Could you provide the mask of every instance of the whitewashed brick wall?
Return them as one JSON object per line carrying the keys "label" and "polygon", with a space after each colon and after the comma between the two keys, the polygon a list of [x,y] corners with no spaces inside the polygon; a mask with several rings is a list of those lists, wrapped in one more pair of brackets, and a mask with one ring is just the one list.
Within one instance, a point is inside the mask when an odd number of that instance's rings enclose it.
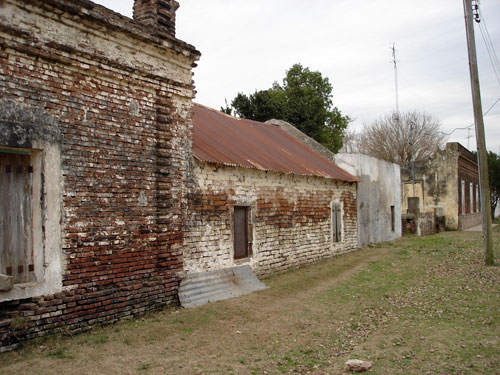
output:
{"label": "whitewashed brick wall", "polygon": [[[241,263],[250,265],[260,277],[346,252],[357,248],[356,184],[319,177],[296,176],[237,167],[217,166],[197,161],[195,165],[194,180],[194,191],[190,194],[189,215],[187,231],[185,238],[184,263],[185,272],[196,272],[233,266]],[[233,209],[234,205],[247,205],[251,207],[251,235],[253,242],[253,253],[248,259],[233,261]],[[342,240],[337,243],[332,242],[331,207],[332,202],[339,202],[342,207]]]}

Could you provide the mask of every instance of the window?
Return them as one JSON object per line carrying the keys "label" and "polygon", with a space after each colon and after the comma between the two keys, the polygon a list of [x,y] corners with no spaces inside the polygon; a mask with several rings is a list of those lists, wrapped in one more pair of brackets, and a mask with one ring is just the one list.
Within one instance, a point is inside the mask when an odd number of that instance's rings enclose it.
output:
{"label": "window", "polygon": [[477,183],[476,185],[476,212],[479,212],[480,211],[480,207],[479,192],[479,188]]}
{"label": "window", "polygon": [[395,229],[395,206],[391,206],[391,229],[394,233]]}
{"label": "window", "polygon": [[235,206],[234,209],[233,221],[234,231],[234,258],[235,260],[249,257],[252,253],[251,231],[250,220],[250,207],[246,206]]}
{"label": "window", "polygon": [[2,282],[0,293],[0,302],[17,300],[56,293],[63,290],[62,275],[65,264],[62,251],[62,235],[61,231],[63,186],[61,155],[62,136],[58,118],[30,106],[19,105],[16,101],[0,100],[0,134],[0,219],[0,271]]}
{"label": "window", "polygon": [[460,199],[461,207],[461,213],[464,214],[465,212],[465,182],[463,179],[461,182],[461,201]]}
{"label": "window", "polygon": [[470,213],[474,212],[473,199],[474,196],[473,191],[473,185],[474,184],[470,183],[469,190],[469,198],[470,204],[469,211]]}
{"label": "window", "polygon": [[37,149],[16,148],[4,146],[0,148],[0,274],[9,279],[0,291],[0,301],[20,299],[54,293],[62,291],[62,261],[60,224],[61,220],[61,189],[60,148],[39,141]]}
{"label": "window", "polygon": [[32,282],[36,280],[34,269],[33,252],[32,221],[32,172],[31,155],[24,151],[0,152],[0,191],[2,195],[0,202],[0,273],[13,278],[14,284]]}
{"label": "window", "polygon": [[334,203],[333,202],[331,211],[332,225],[332,241],[335,242],[340,242],[341,240],[341,232],[342,216],[341,207],[339,203]]}

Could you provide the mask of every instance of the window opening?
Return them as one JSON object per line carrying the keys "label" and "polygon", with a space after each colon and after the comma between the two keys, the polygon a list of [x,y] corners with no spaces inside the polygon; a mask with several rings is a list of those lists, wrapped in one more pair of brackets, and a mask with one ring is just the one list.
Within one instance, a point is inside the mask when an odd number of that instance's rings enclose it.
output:
{"label": "window opening", "polygon": [[340,242],[341,240],[341,222],[342,224],[341,208],[340,204],[336,203],[335,202],[332,206],[331,214],[332,222],[332,238],[333,242]]}
{"label": "window opening", "polygon": [[395,229],[395,206],[391,206],[391,229],[394,233]]}
{"label": "window opening", "polygon": [[463,179],[461,182],[461,213],[464,214],[465,212],[465,182]]}
{"label": "window opening", "polygon": [[252,244],[250,240],[250,236],[251,230],[250,225],[250,207],[244,206],[235,206],[233,218],[234,222],[234,259],[242,259],[247,257],[251,255],[252,250],[251,248]]}
{"label": "window opening", "polygon": [[0,205],[0,273],[13,277],[14,284],[32,282],[36,280],[33,256],[32,188],[33,182],[32,176],[33,170],[30,153],[21,151],[0,152],[0,190],[1,194]]}

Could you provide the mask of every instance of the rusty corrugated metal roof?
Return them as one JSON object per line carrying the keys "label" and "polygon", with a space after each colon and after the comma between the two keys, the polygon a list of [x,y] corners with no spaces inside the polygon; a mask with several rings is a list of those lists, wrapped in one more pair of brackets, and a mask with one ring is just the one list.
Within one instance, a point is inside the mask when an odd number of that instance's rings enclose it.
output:
{"label": "rusty corrugated metal roof", "polygon": [[345,171],[332,162],[285,131],[278,126],[245,119],[236,118],[210,108],[194,103],[193,110],[194,133],[193,138],[193,151],[196,158],[206,162],[266,170],[290,174],[317,176],[352,182],[361,181]]}

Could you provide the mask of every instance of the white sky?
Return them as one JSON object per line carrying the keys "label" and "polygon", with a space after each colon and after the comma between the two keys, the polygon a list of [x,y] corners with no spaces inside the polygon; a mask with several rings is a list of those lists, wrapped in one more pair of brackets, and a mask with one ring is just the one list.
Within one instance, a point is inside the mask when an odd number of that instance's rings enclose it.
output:
{"label": "white sky", "polygon": [[[462,0],[251,0],[179,0],[176,24],[178,38],[195,46],[202,54],[194,77],[197,90],[197,102],[218,109],[241,92],[246,94],[269,88],[275,80],[281,83],[286,71],[295,63],[299,63],[328,77],[333,85],[333,102],[342,112],[355,119],[351,125],[355,129],[361,129],[364,125],[395,109],[394,74],[391,51],[392,43],[396,43],[398,66],[399,104],[401,112],[414,109],[425,111],[440,120],[444,131],[449,132],[473,124],[473,116]],[[483,107],[484,112],[500,97],[500,83],[495,76],[479,28],[475,27]],[[481,10],[498,58],[500,58],[500,0],[481,0]],[[500,153],[500,102],[485,117],[486,144],[489,150]],[[131,17],[133,0],[99,0],[95,2]],[[468,130],[456,130],[448,139],[461,143],[472,150],[476,149],[475,136],[467,140]],[[473,126],[469,135],[475,135]]]}

